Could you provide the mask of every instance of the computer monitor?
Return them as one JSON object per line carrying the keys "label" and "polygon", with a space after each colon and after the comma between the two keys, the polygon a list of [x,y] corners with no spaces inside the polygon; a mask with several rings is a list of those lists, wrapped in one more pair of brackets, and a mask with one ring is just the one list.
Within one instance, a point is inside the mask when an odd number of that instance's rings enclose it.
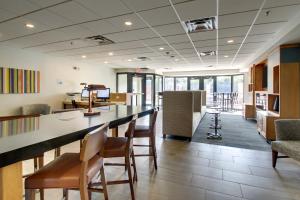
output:
{"label": "computer monitor", "polygon": [[110,98],[110,88],[104,88],[106,89],[97,90],[97,99],[104,99],[105,100]]}
{"label": "computer monitor", "polygon": [[89,98],[89,91],[87,89],[83,89],[81,94],[81,98],[84,99]]}

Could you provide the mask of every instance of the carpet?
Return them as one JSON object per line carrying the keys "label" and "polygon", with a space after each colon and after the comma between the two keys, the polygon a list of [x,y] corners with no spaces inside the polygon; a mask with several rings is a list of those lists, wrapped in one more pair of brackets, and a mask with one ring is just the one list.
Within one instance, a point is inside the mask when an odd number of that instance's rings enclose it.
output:
{"label": "carpet", "polygon": [[215,123],[211,119],[213,115],[206,114],[198,126],[192,139],[193,142],[212,144],[226,146],[242,148],[248,149],[268,151],[271,151],[270,145],[266,141],[257,131],[256,126],[256,122],[252,120],[245,120],[241,115],[237,115],[225,113],[221,113],[221,122],[222,127],[219,131],[222,135],[222,139],[220,140],[207,139],[207,132],[213,132],[214,130],[209,128],[210,124]]}

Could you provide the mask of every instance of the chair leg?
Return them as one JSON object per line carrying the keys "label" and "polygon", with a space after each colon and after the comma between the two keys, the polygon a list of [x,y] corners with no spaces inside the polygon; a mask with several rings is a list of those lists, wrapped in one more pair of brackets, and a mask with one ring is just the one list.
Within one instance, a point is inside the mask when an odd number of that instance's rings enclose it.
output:
{"label": "chair leg", "polygon": [[274,169],[276,166],[276,164],[278,156],[278,152],[273,150],[272,151],[272,165]]}
{"label": "chair leg", "polygon": [[25,189],[25,200],[35,200],[35,190],[33,189]]}
{"label": "chair leg", "polygon": [[132,200],[135,200],[135,196],[134,192],[133,183],[131,169],[130,158],[129,160],[130,155],[125,155],[129,158],[127,160],[126,158],[126,163],[128,170],[127,168],[128,172],[128,175],[130,188]]}
{"label": "chair leg", "polygon": [[100,170],[101,178],[101,182],[103,190],[105,200],[108,200],[108,195],[106,181],[104,170],[104,169],[103,165],[102,168]]}
{"label": "chair leg", "polygon": [[[43,155],[39,157],[38,158],[38,167],[39,169],[43,167],[44,165],[44,155]],[[44,200],[44,190],[42,189],[39,190],[40,194],[40,200]]]}
{"label": "chair leg", "polygon": [[137,173],[135,159],[134,151],[132,149],[132,154],[131,155],[133,166],[134,172],[133,181],[138,181],[137,177]]}
{"label": "chair leg", "polygon": [[129,158],[129,161],[126,155],[125,158],[125,171],[129,170],[128,169],[128,167],[126,163],[131,161],[130,160]]}
{"label": "chair leg", "polygon": [[157,158],[156,145],[155,138],[150,137],[152,138],[150,138],[151,142],[151,147],[149,148],[151,148],[154,161],[154,165],[156,171],[157,169]]}
{"label": "chair leg", "polygon": [[92,198],[92,192],[90,191],[88,191],[88,199],[91,200]]}
{"label": "chair leg", "polygon": [[166,139],[166,134],[163,134],[163,139]]}
{"label": "chair leg", "polygon": [[68,200],[68,189],[63,189],[63,196],[64,200]]}

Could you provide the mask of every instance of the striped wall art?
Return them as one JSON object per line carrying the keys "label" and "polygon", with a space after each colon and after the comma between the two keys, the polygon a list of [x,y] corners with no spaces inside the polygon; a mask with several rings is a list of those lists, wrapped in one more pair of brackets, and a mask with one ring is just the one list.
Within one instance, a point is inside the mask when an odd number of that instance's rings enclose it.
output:
{"label": "striped wall art", "polygon": [[40,91],[40,71],[30,70],[11,68],[8,68],[0,67],[0,94],[12,94],[33,93],[39,93]]}

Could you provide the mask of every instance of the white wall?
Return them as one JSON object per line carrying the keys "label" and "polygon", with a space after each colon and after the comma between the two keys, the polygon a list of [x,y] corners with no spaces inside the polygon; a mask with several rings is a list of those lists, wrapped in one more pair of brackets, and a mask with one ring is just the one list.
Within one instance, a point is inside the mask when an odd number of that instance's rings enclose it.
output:
{"label": "white wall", "polygon": [[[50,105],[55,109],[58,109],[62,107],[62,102],[65,98],[65,92],[79,92],[82,88],[79,83],[84,82],[98,84],[103,84],[107,87],[110,87],[113,92],[115,91],[115,74],[114,70],[103,65],[99,65],[88,63],[87,61],[75,60],[51,56],[34,52],[6,47],[0,47],[0,66],[5,67],[14,67],[26,69],[26,68],[31,69],[40,70],[41,74],[41,92],[38,94],[0,94],[0,116],[18,114],[21,105],[37,103],[46,103]],[[80,67],[78,71],[73,69],[73,66]]]}

